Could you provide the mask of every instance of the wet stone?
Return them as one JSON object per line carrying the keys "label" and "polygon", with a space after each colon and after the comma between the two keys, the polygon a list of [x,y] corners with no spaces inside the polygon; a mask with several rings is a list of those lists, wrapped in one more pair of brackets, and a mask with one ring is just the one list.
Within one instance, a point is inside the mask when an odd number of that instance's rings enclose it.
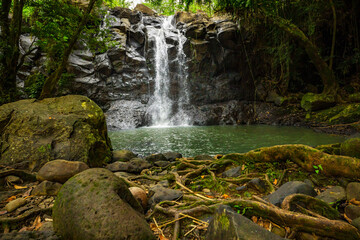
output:
{"label": "wet stone", "polygon": [[330,188],[321,193],[317,196],[315,197],[317,198],[331,205],[332,205],[338,202],[346,199],[346,193],[344,188],[340,186],[336,186],[331,188]]}
{"label": "wet stone", "polygon": [[238,167],[232,168],[228,170],[223,172],[222,175],[222,177],[227,178],[234,178],[240,176],[242,173],[241,167],[239,165]]}
{"label": "wet stone", "polygon": [[346,189],[347,199],[348,200],[354,199],[358,201],[360,201],[360,183],[358,182],[352,182],[348,184]]}
{"label": "wet stone", "polygon": [[353,220],[360,217],[360,207],[355,205],[349,205],[345,207],[345,212],[346,216],[352,220]]}

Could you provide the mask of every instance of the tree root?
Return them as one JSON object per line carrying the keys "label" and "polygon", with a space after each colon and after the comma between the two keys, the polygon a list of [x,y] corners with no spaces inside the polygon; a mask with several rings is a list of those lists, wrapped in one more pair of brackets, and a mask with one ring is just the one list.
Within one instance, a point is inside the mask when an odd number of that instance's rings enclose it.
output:
{"label": "tree root", "polygon": [[242,164],[246,162],[285,162],[288,160],[292,161],[302,168],[309,172],[315,172],[314,166],[321,165],[323,170],[321,172],[329,176],[338,176],[355,179],[360,178],[360,159],[345,156],[333,155],[327,154],[316,149],[305,145],[296,144],[294,145],[279,145],[277,146],[260,148],[246,153],[241,154],[237,153],[225,155],[222,159],[230,159],[238,162],[238,164]]}
{"label": "tree root", "polygon": [[155,206],[153,214],[157,213],[166,214],[164,215],[175,217],[175,214],[179,213],[195,216],[200,216],[206,214],[213,213],[220,204],[224,204],[232,206],[236,205],[237,209],[243,211],[246,216],[256,216],[268,219],[281,226],[287,226],[297,231],[313,233],[320,236],[329,237],[340,240],[346,239],[347,240],[355,240],[360,238],[360,232],[353,226],[343,221],[337,220],[331,220],[324,218],[313,217],[300,213],[293,212],[276,207],[262,201],[238,199],[228,200],[211,199],[211,201],[208,200],[198,201],[197,204],[202,204],[193,208],[180,210],[173,207],[164,208],[159,205]]}
{"label": "tree root", "polygon": [[52,213],[52,207],[48,207],[50,208],[44,208],[32,209],[26,212],[19,216],[13,217],[0,217],[0,224],[2,227],[3,228],[8,227],[11,229],[15,229],[17,225],[19,225],[21,224],[28,219],[40,214],[47,214],[51,215]]}

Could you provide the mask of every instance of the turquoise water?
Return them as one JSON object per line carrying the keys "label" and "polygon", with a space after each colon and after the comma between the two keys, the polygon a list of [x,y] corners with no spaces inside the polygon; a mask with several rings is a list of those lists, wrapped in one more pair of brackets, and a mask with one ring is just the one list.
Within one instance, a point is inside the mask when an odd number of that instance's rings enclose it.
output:
{"label": "turquoise water", "polygon": [[295,127],[284,127],[260,125],[240,126],[202,126],[180,127],[156,128],[141,128],[111,132],[109,134],[114,150],[127,149],[144,156],[156,153],[171,151],[179,152],[187,157],[192,157],[201,154],[207,154],[211,155],[232,153],[236,152],[240,153],[261,147],[283,144],[305,144],[311,146],[341,142],[345,140],[345,137],[317,133],[310,129]]}

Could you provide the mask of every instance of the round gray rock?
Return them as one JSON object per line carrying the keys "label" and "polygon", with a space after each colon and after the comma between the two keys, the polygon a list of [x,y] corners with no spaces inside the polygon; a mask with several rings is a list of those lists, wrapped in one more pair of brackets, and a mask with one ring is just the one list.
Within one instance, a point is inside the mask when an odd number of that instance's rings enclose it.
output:
{"label": "round gray rock", "polygon": [[70,178],[76,174],[90,168],[85,163],[77,161],[58,160],[54,160],[45,164],[39,171],[37,175],[37,180],[42,181],[46,180],[54,182],[64,183]]}
{"label": "round gray rock", "polygon": [[59,234],[65,239],[90,239],[95,240],[99,239],[144,240],[155,240],[156,238],[153,234],[142,213],[142,208],[132,195],[123,180],[117,177],[109,170],[97,168],[93,168],[82,172],[76,175],[64,184],[59,193],[54,205],[53,211],[54,229]]}

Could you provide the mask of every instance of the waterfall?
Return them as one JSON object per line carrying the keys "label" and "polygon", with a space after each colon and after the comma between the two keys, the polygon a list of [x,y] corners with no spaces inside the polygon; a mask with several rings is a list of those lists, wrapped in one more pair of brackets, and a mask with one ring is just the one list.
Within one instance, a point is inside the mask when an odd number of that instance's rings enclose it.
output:
{"label": "waterfall", "polygon": [[[154,68],[155,72],[154,83],[154,91],[149,101],[149,105],[146,113],[150,120],[152,126],[171,126],[188,125],[192,122],[190,118],[186,113],[185,108],[189,103],[188,77],[186,61],[186,56],[183,49],[187,38],[172,24],[174,16],[161,18],[160,28],[153,26],[147,26],[147,32],[149,40],[154,42]],[[174,45],[166,43],[169,36],[176,39],[176,59],[169,60],[169,52]],[[173,80],[177,81],[179,90],[177,94],[179,96],[170,96],[171,84]],[[170,64],[175,64],[177,65],[174,72],[170,70]]]}

